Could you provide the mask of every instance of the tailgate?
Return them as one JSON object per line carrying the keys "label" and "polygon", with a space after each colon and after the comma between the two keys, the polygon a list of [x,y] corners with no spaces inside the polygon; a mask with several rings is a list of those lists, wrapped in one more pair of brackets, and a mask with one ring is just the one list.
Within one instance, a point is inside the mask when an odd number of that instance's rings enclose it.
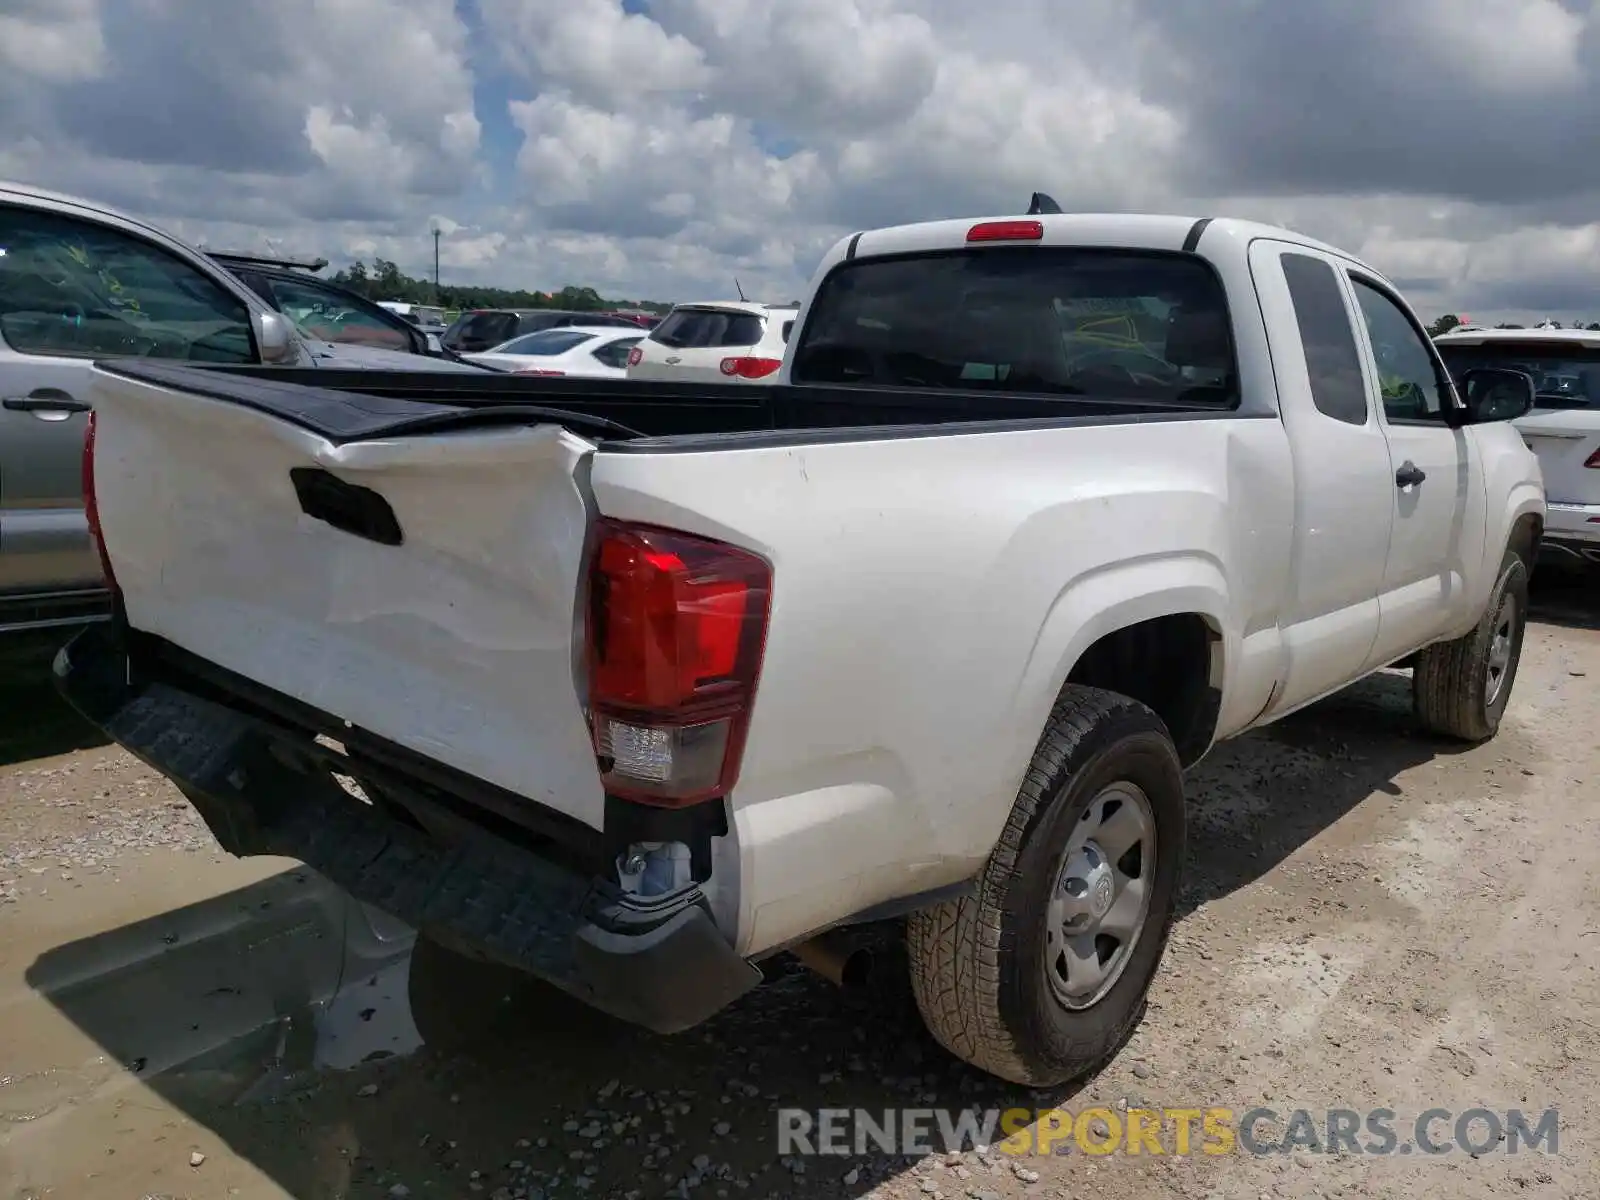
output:
{"label": "tailgate", "polygon": [[403,434],[420,417],[458,417],[458,409],[177,368],[97,365],[95,488],[105,543],[131,626],[379,736],[600,828],[604,800],[579,694],[577,601],[591,507],[585,477],[593,444],[555,424]]}
{"label": "tailgate", "polygon": [[1600,410],[1538,410],[1516,422],[1519,432],[1538,456],[1549,502],[1559,504],[1600,505]]}

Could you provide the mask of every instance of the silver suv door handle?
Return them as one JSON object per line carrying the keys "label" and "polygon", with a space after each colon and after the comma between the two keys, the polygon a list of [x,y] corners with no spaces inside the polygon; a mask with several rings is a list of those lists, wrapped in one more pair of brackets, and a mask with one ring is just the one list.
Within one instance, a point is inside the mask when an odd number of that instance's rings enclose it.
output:
{"label": "silver suv door handle", "polygon": [[58,421],[73,413],[88,412],[92,405],[75,398],[63,390],[54,388],[39,388],[22,397],[6,397],[0,400],[0,406],[9,411],[30,412],[40,419]]}

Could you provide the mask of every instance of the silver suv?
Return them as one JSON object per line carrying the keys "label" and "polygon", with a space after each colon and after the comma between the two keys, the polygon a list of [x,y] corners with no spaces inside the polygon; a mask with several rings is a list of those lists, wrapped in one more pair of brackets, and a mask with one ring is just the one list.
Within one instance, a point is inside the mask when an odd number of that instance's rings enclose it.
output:
{"label": "silver suv", "polygon": [[90,202],[0,181],[0,633],[92,620],[110,611],[97,554],[91,548],[81,499],[81,457],[91,364],[96,359],[133,356],[195,363],[481,371],[467,364],[363,346],[330,346],[273,310],[218,262],[147,224]]}

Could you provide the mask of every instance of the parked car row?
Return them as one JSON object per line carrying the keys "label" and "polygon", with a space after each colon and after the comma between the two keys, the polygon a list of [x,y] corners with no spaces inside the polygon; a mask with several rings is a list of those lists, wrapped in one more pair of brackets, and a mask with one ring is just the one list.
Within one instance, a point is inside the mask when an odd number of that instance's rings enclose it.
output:
{"label": "parked car row", "polygon": [[[525,374],[695,382],[770,383],[775,381],[797,313],[797,306],[733,301],[682,303],[646,332],[626,315],[549,310],[485,310],[463,315],[445,336],[444,345],[476,363]],[[496,343],[492,340],[509,330],[516,331]]]}
{"label": "parked car row", "polygon": [[443,335],[442,344],[445,349],[464,355],[494,350],[517,337],[546,330],[574,326],[620,328],[636,332],[641,328],[638,322],[626,316],[602,313],[547,309],[480,309],[462,313]]}
{"label": "parked car row", "polygon": [[470,361],[523,375],[621,379],[627,377],[627,360],[644,335],[643,330],[602,326],[570,325],[520,335],[488,351],[463,355]]}

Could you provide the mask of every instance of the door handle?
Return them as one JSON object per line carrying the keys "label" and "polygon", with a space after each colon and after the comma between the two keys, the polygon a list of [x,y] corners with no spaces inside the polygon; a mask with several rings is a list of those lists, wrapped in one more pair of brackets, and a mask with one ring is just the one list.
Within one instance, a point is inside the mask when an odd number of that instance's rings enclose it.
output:
{"label": "door handle", "polygon": [[90,411],[91,405],[76,399],[68,392],[55,388],[39,388],[22,397],[6,397],[0,401],[0,406],[9,411],[31,412],[51,420],[47,414],[67,414]]}
{"label": "door handle", "polygon": [[1426,478],[1426,474],[1412,462],[1408,460],[1397,470],[1395,477],[1396,485],[1401,488],[1422,484]]}

